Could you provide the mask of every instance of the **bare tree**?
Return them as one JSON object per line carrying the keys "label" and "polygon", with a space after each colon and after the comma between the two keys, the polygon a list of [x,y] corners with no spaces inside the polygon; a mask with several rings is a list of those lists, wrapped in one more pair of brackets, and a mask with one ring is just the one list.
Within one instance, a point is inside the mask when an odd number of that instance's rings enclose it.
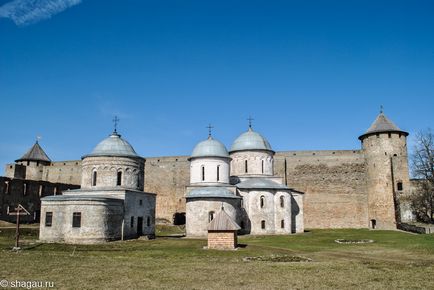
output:
{"label": "bare tree", "polygon": [[417,188],[412,201],[413,208],[415,211],[416,216],[420,221],[434,223],[434,148],[434,135],[430,129],[419,132],[416,136],[416,143],[412,157],[412,166],[413,176],[419,179],[417,183]]}

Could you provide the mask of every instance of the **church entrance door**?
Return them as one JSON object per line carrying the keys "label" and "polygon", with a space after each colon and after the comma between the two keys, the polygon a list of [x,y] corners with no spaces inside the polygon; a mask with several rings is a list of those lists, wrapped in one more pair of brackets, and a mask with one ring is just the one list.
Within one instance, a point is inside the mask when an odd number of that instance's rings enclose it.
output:
{"label": "church entrance door", "polygon": [[137,234],[138,236],[142,236],[143,234],[143,217],[138,217],[137,224]]}

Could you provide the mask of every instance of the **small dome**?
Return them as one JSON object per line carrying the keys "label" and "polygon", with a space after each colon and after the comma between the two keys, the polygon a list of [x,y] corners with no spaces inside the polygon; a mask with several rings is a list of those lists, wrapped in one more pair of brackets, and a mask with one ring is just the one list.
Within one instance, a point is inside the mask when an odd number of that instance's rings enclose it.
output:
{"label": "small dome", "polygon": [[122,139],[120,135],[116,132],[113,132],[111,135],[102,141],[93,149],[92,153],[87,155],[83,157],[105,156],[116,156],[135,157],[139,157],[133,148],[126,140]]}
{"label": "small dome", "polygon": [[225,145],[211,137],[208,138],[208,139],[197,144],[194,149],[192,153],[191,158],[204,157],[229,157],[229,155]]}
{"label": "small dome", "polygon": [[273,151],[270,144],[269,143],[263,136],[256,132],[254,132],[252,128],[248,128],[250,129],[246,132],[242,134],[236,139],[232,145],[230,152],[246,150],[264,150]]}

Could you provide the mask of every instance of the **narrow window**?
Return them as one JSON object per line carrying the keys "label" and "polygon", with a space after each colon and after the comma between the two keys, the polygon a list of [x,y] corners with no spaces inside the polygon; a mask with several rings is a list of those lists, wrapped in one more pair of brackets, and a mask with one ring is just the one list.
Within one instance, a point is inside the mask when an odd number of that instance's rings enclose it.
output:
{"label": "narrow window", "polygon": [[97,180],[97,171],[93,171],[92,180],[92,186],[96,186]]}
{"label": "narrow window", "polygon": [[245,228],[244,221],[241,221],[240,225],[241,229],[244,229]]}
{"label": "narrow window", "polygon": [[120,171],[118,172],[117,173],[117,181],[116,185],[119,186],[122,184],[122,172]]}
{"label": "narrow window", "polygon": [[248,173],[248,162],[249,161],[245,160],[245,173]]}
{"label": "narrow window", "polygon": [[9,190],[10,192],[9,181],[5,181],[5,194],[9,194],[10,193]]}
{"label": "narrow window", "polygon": [[214,213],[215,215],[214,211],[210,211],[209,214],[209,222],[211,222],[214,218]]}
{"label": "narrow window", "polygon": [[217,169],[217,181],[221,180],[220,179],[219,177],[220,175],[220,167],[218,164]]}
{"label": "narrow window", "polygon": [[27,161],[27,166],[31,165],[30,164],[30,161]]}
{"label": "narrow window", "polygon": [[391,138],[391,133],[388,133],[388,138]]}
{"label": "narrow window", "polygon": [[283,220],[281,220],[281,228],[284,229],[285,227],[285,221]]}
{"label": "narrow window", "polygon": [[149,215],[147,218],[147,227],[150,227],[151,225],[151,221]]}
{"label": "narrow window", "polygon": [[131,216],[130,223],[130,227],[133,228],[134,226],[134,216]]}
{"label": "narrow window", "polygon": [[45,226],[47,227],[51,227],[52,225],[52,221],[53,213],[51,212],[46,212],[45,222]]}
{"label": "narrow window", "polygon": [[205,168],[203,165],[201,168],[202,181],[205,181]]}
{"label": "narrow window", "polygon": [[39,166],[39,161],[37,161],[36,165]]}
{"label": "narrow window", "polygon": [[143,200],[139,200],[139,205],[142,206],[143,204]]}
{"label": "narrow window", "polygon": [[265,229],[265,220],[262,220],[261,223],[261,229]]}
{"label": "narrow window", "polygon": [[72,227],[75,228],[80,228],[81,226],[81,212],[74,212],[73,215]]}
{"label": "narrow window", "polygon": [[280,196],[280,205],[283,209],[284,207],[284,196],[282,196],[284,195]]}
{"label": "narrow window", "polygon": [[39,187],[39,197],[43,196],[43,195],[45,191],[45,186],[41,185]]}
{"label": "narrow window", "polygon": [[27,183],[24,183],[23,186],[23,195],[27,195]]}
{"label": "narrow window", "polygon": [[263,174],[264,172],[264,160],[262,160],[261,164],[261,168]]}
{"label": "narrow window", "polygon": [[402,191],[403,189],[403,183],[402,182],[398,182],[397,185],[397,189],[398,191]]}
{"label": "narrow window", "polygon": [[260,198],[260,208],[263,208],[265,204],[265,198],[266,197],[262,196]]}

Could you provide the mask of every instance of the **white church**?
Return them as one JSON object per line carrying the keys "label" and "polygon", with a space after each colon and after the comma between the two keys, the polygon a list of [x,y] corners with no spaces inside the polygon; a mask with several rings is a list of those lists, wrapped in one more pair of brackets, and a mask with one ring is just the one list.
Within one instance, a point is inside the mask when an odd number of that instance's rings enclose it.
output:
{"label": "white church", "polygon": [[223,207],[225,211],[241,228],[240,232],[245,234],[260,235],[274,235],[304,232],[303,215],[303,193],[291,189],[283,184],[282,178],[274,175],[274,152],[269,143],[262,135],[254,131],[250,124],[248,131],[241,134],[234,142],[228,152],[224,144],[213,138],[210,133],[207,139],[197,144],[194,149],[190,158],[190,184],[186,189],[186,237],[206,237],[208,224],[212,221],[215,215]]}

